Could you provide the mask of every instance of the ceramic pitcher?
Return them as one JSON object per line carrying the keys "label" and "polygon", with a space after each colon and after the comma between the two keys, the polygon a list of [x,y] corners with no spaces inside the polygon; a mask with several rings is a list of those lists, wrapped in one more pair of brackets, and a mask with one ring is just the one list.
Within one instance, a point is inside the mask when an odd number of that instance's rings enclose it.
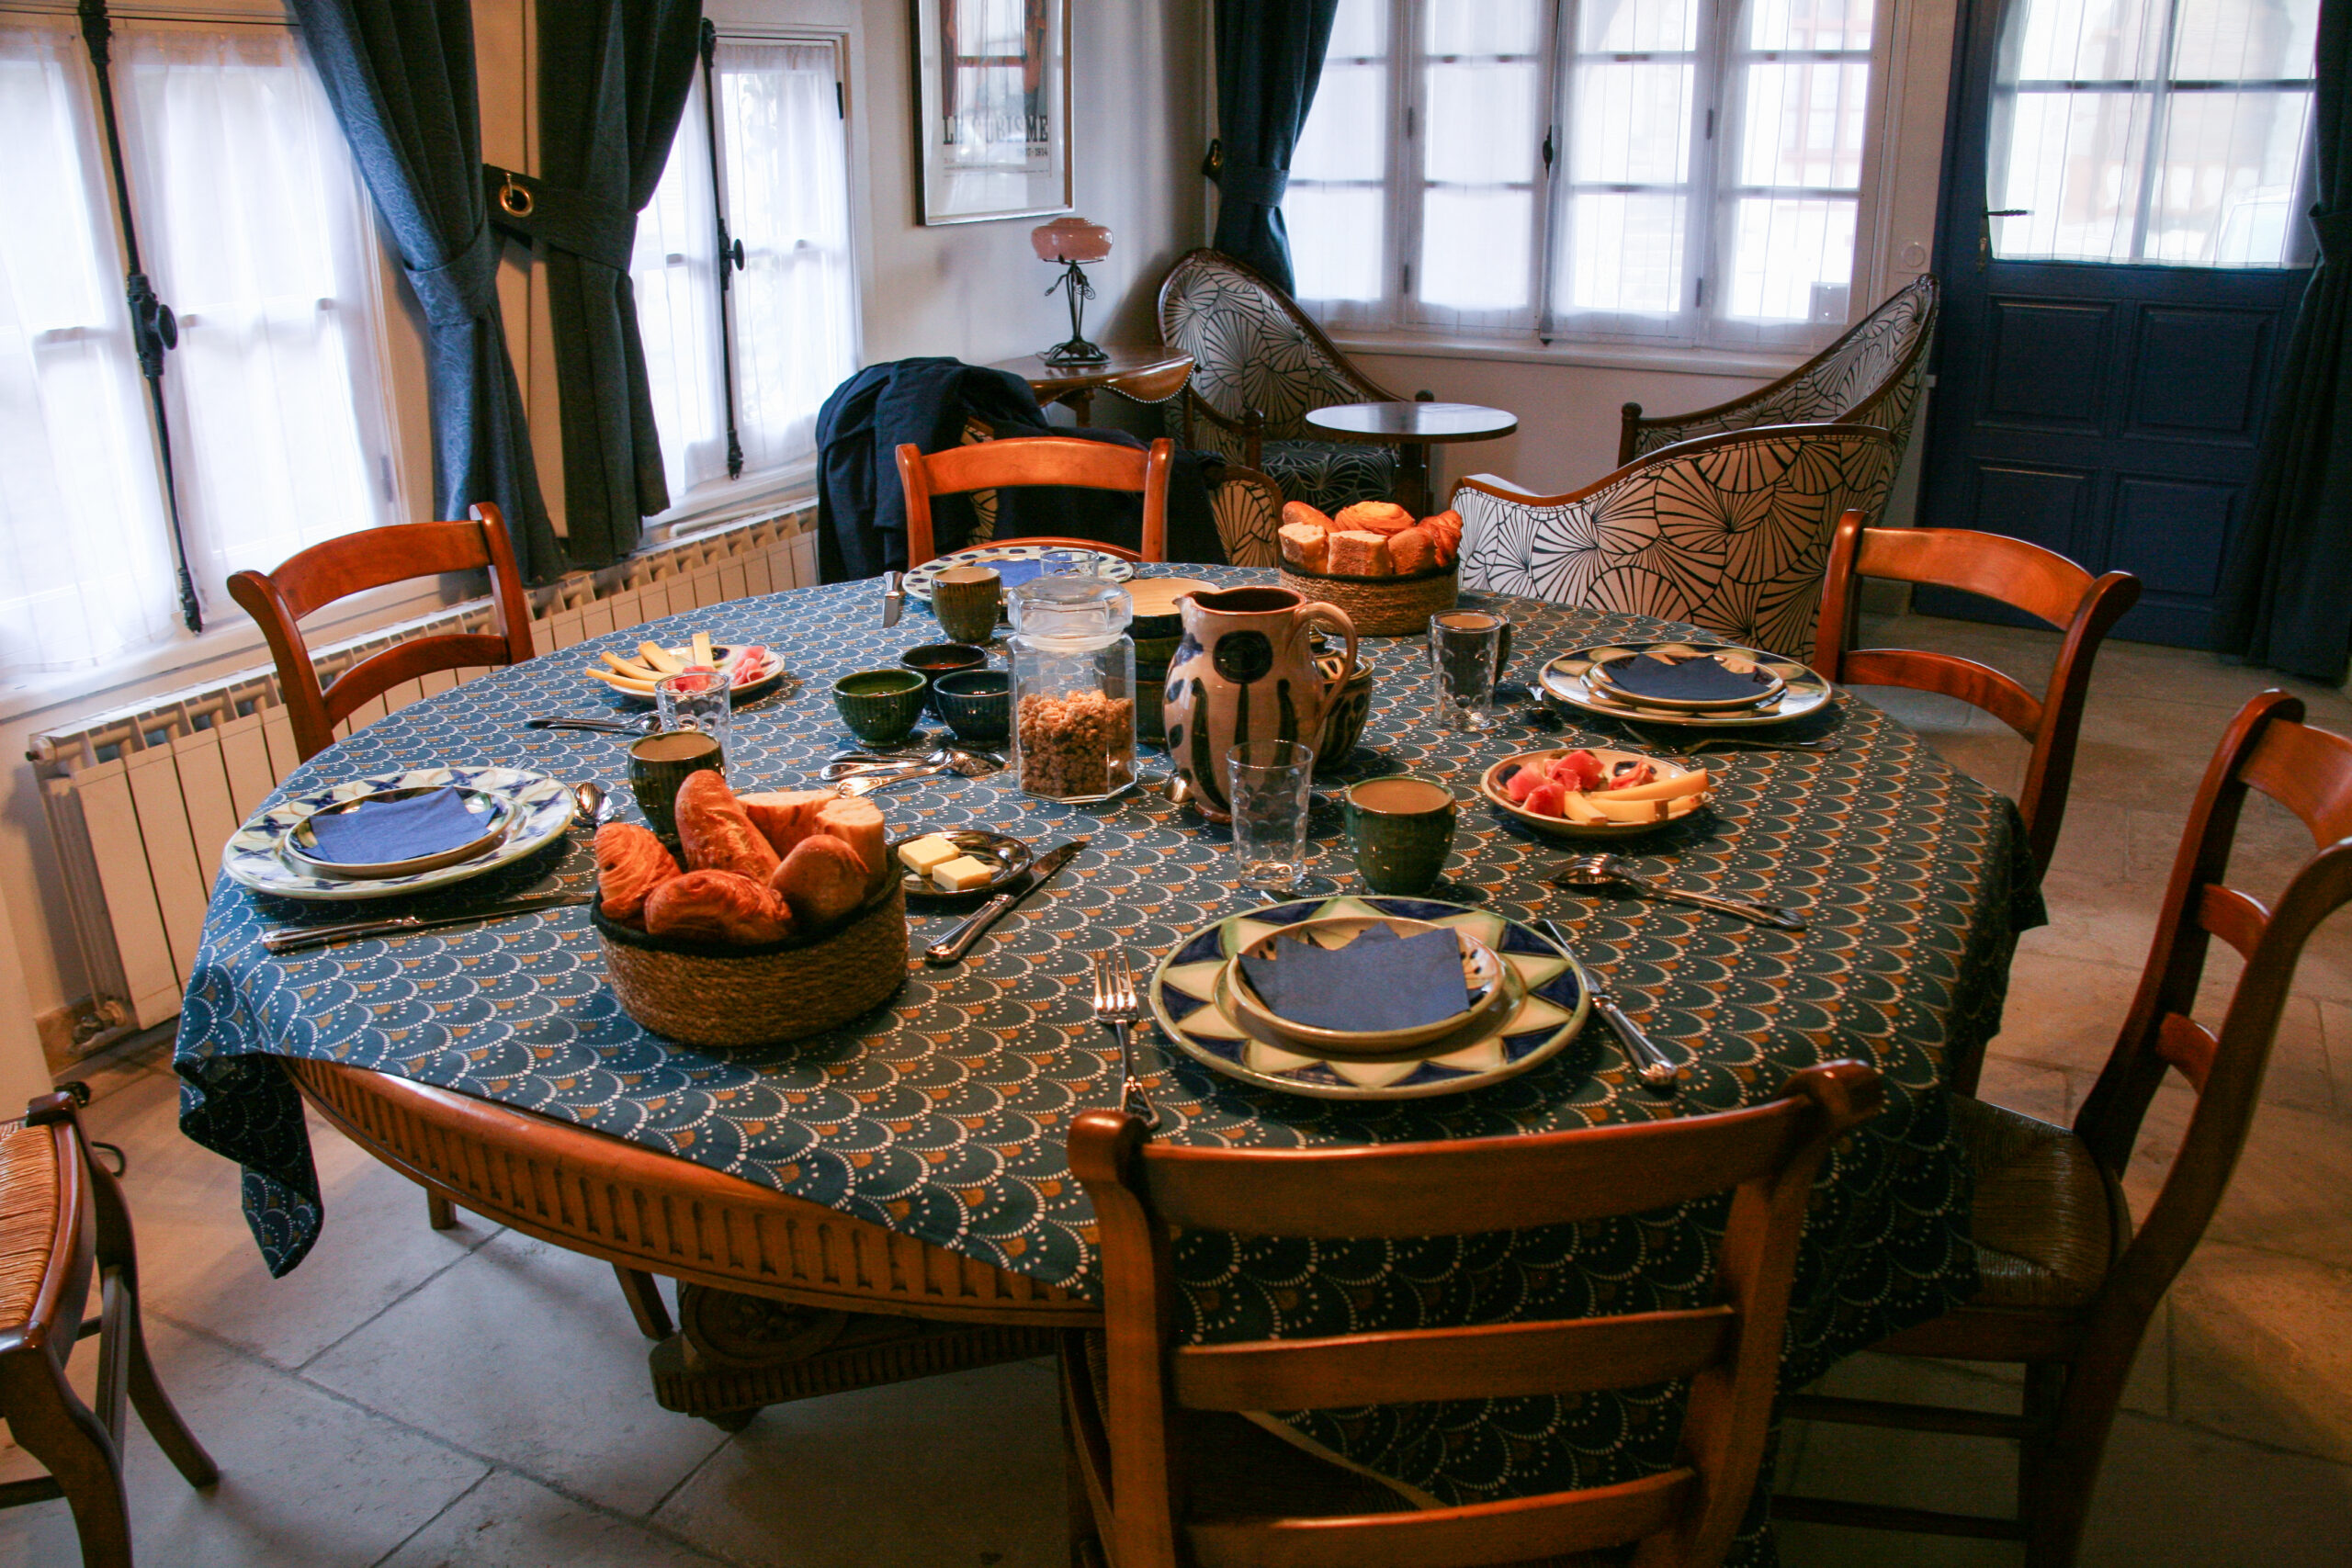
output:
{"label": "ceramic pitcher", "polygon": [[[1247,740],[1280,739],[1317,743],[1328,708],[1338,700],[1354,671],[1358,637],[1351,618],[1340,608],[1276,586],[1196,592],[1179,600],[1184,633],[1168,671],[1164,698],[1166,747],[1202,813],[1219,822],[1230,819],[1225,758],[1231,747]],[[1318,669],[1309,634],[1318,623],[1343,635],[1346,646],[1334,674],[1328,660]]]}

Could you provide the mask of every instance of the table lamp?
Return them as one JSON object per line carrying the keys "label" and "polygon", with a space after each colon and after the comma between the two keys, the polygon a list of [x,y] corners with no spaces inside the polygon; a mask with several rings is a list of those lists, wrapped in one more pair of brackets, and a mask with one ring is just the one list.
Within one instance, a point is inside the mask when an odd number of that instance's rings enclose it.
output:
{"label": "table lamp", "polygon": [[1113,236],[1107,228],[1077,216],[1065,216],[1034,229],[1031,237],[1038,259],[1064,265],[1065,271],[1046,292],[1067,291],[1071,330],[1070,339],[1043,352],[1040,357],[1048,367],[1100,366],[1110,359],[1106,351],[1082,336],[1083,303],[1095,294],[1080,264],[1104,260],[1110,253]]}

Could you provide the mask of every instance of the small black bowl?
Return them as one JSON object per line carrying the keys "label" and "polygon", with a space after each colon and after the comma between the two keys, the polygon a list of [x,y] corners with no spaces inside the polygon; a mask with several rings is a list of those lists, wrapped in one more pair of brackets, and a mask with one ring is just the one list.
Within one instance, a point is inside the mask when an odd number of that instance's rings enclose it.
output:
{"label": "small black bowl", "polygon": [[1010,673],[1002,671],[970,669],[941,674],[932,684],[932,703],[960,741],[976,746],[994,746],[1009,739],[1011,725]]}
{"label": "small black bowl", "polygon": [[936,682],[943,674],[986,666],[988,656],[986,649],[972,645],[957,643],[941,643],[910,649],[901,655],[899,664],[922,672],[926,682],[925,709],[933,718],[946,718],[937,704]]}

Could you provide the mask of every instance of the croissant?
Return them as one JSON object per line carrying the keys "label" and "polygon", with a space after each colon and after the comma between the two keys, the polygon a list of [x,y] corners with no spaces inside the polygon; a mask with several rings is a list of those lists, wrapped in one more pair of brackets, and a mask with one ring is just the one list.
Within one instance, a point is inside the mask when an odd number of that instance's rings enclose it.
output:
{"label": "croissant", "polygon": [[768,886],[731,872],[696,869],[660,884],[644,901],[645,927],[652,935],[743,945],[779,941],[794,933],[794,917],[786,903]]}
{"label": "croissant", "polygon": [[663,883],[681,875],[681,869],[655,834],[639,824],[610,821],[598,829],[594,844],[601,911],[609,919],[630,924],[639,923],[646,897]]}

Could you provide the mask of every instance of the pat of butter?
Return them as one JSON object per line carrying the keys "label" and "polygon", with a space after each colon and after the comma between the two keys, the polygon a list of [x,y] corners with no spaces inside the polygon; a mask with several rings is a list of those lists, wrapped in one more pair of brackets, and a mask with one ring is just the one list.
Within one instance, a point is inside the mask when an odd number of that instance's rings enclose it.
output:
{"label": "pat of butter", "polygon": [[998,867],[971,856],[960,856],[935,866],[930,874],[934,884],[947,891],[961,892],[983,886],[995,874]]}
{"label": "pat of butter", "polygon": [[919,874],[929,877],[938,866],[960,857],[963,852],[944,836],[929,835],[913,840],[899,847],[899,857],[906,867]]}

